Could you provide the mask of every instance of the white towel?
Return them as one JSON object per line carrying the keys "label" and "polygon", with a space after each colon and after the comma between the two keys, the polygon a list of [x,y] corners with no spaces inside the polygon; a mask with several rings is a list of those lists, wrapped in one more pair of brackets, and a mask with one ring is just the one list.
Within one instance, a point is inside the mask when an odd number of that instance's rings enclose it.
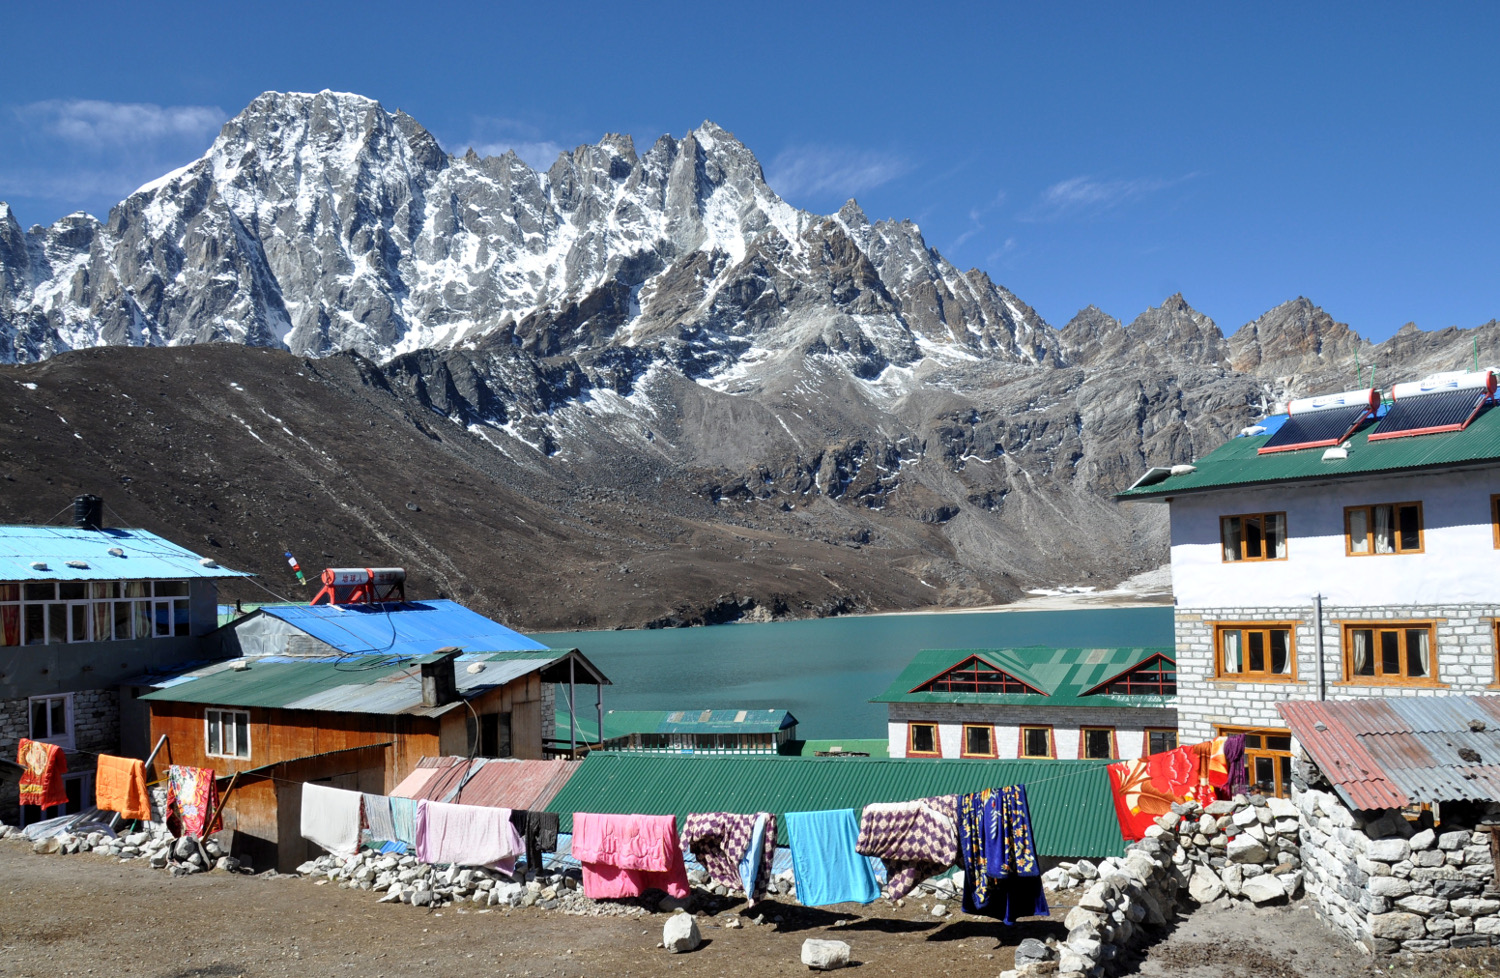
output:
{"label": "white towel", "polygon": [[419,860],[429,864],[449,864],[491,866],[507,873],[513,872],[516,857],[524,853],[524,843],[510,820],[511,809],[432,802],[424,799],[417,802],[416,829],[416,853]]}
{"label": "white towel", "polygon": [[362,796],[360,792],[338,789],[304,782],[301,805],[301,836],[336,855],[349,856],[357,851],[360,837]]}

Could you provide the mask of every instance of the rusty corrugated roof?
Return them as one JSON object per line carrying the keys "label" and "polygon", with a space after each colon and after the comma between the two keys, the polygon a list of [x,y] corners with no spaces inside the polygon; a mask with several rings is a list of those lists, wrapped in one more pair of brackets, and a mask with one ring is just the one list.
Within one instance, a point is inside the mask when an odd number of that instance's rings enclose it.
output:
{"label": "rusty corrugated roof", "polygon": [[452,757],[423,757],[413,772],[392,794],[402,797],[497,808],[543,810],[583,762],[563,760],[530,760]]}
{"label": "rusty corrugated roof", "polygon": [[1490,697],[1448,696],[1419,696],[1325,702],[1297,701],[1279,704],[1278,709],[1297,739],[1348,804],[1359,809],[1394,808],[1416,803],[1468,800],[1500,800],[1500,702]]}

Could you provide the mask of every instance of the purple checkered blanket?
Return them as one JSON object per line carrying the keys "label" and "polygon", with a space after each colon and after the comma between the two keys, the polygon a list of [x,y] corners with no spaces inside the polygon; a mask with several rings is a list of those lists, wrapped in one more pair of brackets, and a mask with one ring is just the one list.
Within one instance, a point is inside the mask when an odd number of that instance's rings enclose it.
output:
{"label": "purple checkered blanket", "polygon": [[691,814],[686,819],[681,836],[683,846],[706,868],[712,881],[733,890],[741,888],[739,864],[751,842],[756,820],[763,815],[766,819],[759,871],[756,878],[755,893],[747,894],[747,900],[751,905],[764,894],[771,877],[776,845],[777,827],[775,815],[770,813],[740,814],[718,812]]}
{"label": "purple checkered blanket", "polygon": [[954,865],[958,858],[957,837],[957,796],[941,796],[907,802],[867,805],[863,811],[856,850],[861,854],[881,858],[887,867],[888,881],[882,893],[892,901],[902,898],[919,883]]}

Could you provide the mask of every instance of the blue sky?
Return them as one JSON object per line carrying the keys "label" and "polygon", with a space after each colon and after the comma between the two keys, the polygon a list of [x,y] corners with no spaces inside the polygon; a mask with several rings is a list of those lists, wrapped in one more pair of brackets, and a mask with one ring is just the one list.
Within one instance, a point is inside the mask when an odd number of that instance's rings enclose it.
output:
{"label": "blue sky", "polygon": [[1500,35],[1500,4],[1221,5],[1021,4],[804,3],[300,4],[3,5],[0,22],[7,62],[0,94],[0,194],[29,226],[82,208],[100,216],[138,185],[202,154],[223,122],[263,90],[353,90],[414,115],[452,152],[514,148],[535,164],[607,132],[631,132],[639,147],[712,118],[759,155],[773,187],[795,205],[827,214],[854,195],[872,218],[910,218],[955,265],[982,268],[1059,327],[1090,302],[1127,321],[1177,290],[1228,333],[1278,303],[1305,294],[1364,335],[1381,340],[1412,319],[1424,328],[1469,327],[1500,316],[1500,97],[1493,50]]}

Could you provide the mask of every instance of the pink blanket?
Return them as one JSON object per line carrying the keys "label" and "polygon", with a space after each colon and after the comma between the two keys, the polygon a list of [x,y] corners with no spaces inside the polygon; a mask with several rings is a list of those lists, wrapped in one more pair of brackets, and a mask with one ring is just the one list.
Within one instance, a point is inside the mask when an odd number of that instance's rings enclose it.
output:
{"label": "pink blanket", "polygon": [[576,813],[573,819],[572,855],[581,862],[584,893],[589,899],[607,899],[638,896],[650,889],[658,889],[677,899],[687,899],[690,891],[674,816],[620,815]]}
{"label": "pink blanket", "polygon": [[511,811],[507,809],[433,802],[426,799],[418,801],[415,822],[416,855],[421,862],[432,864],[454,864],[493,867],[507,873],[513,872],[516,857],[524,852],[524,843],[511,822]]}

